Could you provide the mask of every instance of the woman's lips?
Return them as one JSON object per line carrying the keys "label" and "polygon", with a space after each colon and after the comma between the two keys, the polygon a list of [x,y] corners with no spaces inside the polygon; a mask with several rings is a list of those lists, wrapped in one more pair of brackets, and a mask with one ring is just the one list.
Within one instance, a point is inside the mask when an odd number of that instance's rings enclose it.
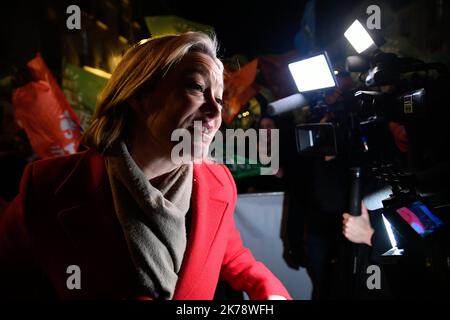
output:
{"label": "woman's lips", "polygon": [[211,134],[213,131],[214,127],[211,123],[200,121],[202,120],[195,120],[192,124],[187,127],[187,128],[191,133],[195,134],[197,133],[201,133],[203,139],[204,135],[210,139],[214,138]]}

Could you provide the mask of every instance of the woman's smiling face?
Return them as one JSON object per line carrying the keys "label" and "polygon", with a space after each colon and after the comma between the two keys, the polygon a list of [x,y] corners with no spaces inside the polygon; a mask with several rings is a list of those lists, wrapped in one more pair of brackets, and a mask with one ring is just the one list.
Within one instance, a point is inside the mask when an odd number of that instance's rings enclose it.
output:
{"label": "woman's smiling face", "polygon": [[[187,129],[191,134],[192,141],[196,141],[192,146],[202,148],[202,155],[207,150],[221,124],[221,118],[223,87],[223,73],[217,63],[209,55],[198,52],[188,54],[162,78],[149,95],[143,99],[144,108],[141,109],[144,116],[145,122],[144,138],[152,140],[152,145],[165,149],[170,152],[173,146],[171,139],[172,133],[177,129]],[[201,137],[193,137],[194,129],[194,122],[201,127]]]}

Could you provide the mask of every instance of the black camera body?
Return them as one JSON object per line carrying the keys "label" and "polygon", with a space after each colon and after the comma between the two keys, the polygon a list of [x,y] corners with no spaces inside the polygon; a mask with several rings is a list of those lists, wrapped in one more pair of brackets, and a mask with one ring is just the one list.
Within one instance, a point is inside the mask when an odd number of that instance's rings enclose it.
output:
{"label": "black camera body", "polygon": [[[300,154],[322,156],[329,155],[333,156],[347,152],[347,158],[365,162],[380,162],[385,164],[391,160],[394,138],[387,127],[393,122],[404,126],[408,137],[410,170],[426,169],[427,164],[419,158],[427,153],[426,148],[434,147],[432,141],[438,138],[431,133],[437,129],[443,132],[448,131],[442,120],[450,116],[450,106],[446,97],[450,84],[449,70],[441,63],[426,63],[412,58],[400,58],[391,53],[385,53],[378,50],[371,56],[348,57],[347,64],[349,71],[358,71],[365,76],[365,87],[355,91],[340,94],[340,99],[332,104],[325,104],[323,99],[313,98],[310,108],[310,118],[312,123],[298,125],[296,129],[297,149]],[[318,121],[327,113],[334,115],[331,123],[333,128]]]}
{"label": "black camera body", "polygon": [[[440,213],[436,212],[435,205],[431,202],[429,197],[421,196],[416,190],[417,181],[414,175],[407,173],[400,174],[393,172],[391,168],[387,170],[380,169],[374,176],[379,179],[390,185],[392,192],[387,199],[382,200],[383,207],[382,211],[392,226],[398,236],[402,237],[404,244],[416,251],[421,250],[424,255],[433,250],[430,249],[435,242],[439,242],[444,233],[448,232],[448,228],[444,221],[447,218]],[[408,249],[405,253],[408,254]]]}

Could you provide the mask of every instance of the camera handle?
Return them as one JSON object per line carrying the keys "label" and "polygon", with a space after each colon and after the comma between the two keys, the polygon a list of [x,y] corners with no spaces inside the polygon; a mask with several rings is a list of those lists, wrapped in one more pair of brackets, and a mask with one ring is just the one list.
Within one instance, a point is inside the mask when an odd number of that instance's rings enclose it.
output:
{"label": "camera handle", "polygon": [[359,216],[361,213],[361,178],[360,180],[361,174],[361,168],[359,167],[355,167],[350,169],[350,182],[349,205],[349,211],[351,215],[355,216]]}
{"label": "camera handle", "polygon": [[[350,181],[349,204],[349,211],[352,216],[359,216],[361,213],[361,167],[354,167],[350,169]],[[359,247],[357,244],[352,244],[352,255],[353,269],[352,271],[354,276],[356,276],[358,267],[358,263]],[[353,287],[356,285],[356,280],[354,279]],[[354,292],[357,288],[353,288],[352,288]]]}

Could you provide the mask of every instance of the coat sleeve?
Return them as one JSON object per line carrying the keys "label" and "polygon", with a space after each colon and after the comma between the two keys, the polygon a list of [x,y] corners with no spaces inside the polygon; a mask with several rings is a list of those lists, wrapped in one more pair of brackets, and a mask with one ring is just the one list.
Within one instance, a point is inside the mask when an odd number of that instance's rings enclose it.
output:
{"label": "coat sleeve", "polygon": [[[229,283],[234,290],[246,292],[252,300],[266,300],[271,295],[278,295],[291,299],[291,297],[283,285],[263,263],[256,261],[251,252],[248,248],[244,247],[241,239],[240,234],[235,225],[234,218],[231,216],[231,231],[230,231],[226,250],[221,269],[221,279]],[[233,179],[228,170],[224,168],[233,187],[233,197],[232,210],[234,210],[236,199],[236,187]]]}
{"label": "coat sleeve", "polygon": [[25,170],[22,177],[19,194],[16,197],[0,214],[0,298],[10,299],[28,297],[32,290],[32,283],[29,278],[31,274],[32,265],[31,244],[30,237],[26,222],[26,208],[31,187],[32,173],[32,165],[28,165]]}

